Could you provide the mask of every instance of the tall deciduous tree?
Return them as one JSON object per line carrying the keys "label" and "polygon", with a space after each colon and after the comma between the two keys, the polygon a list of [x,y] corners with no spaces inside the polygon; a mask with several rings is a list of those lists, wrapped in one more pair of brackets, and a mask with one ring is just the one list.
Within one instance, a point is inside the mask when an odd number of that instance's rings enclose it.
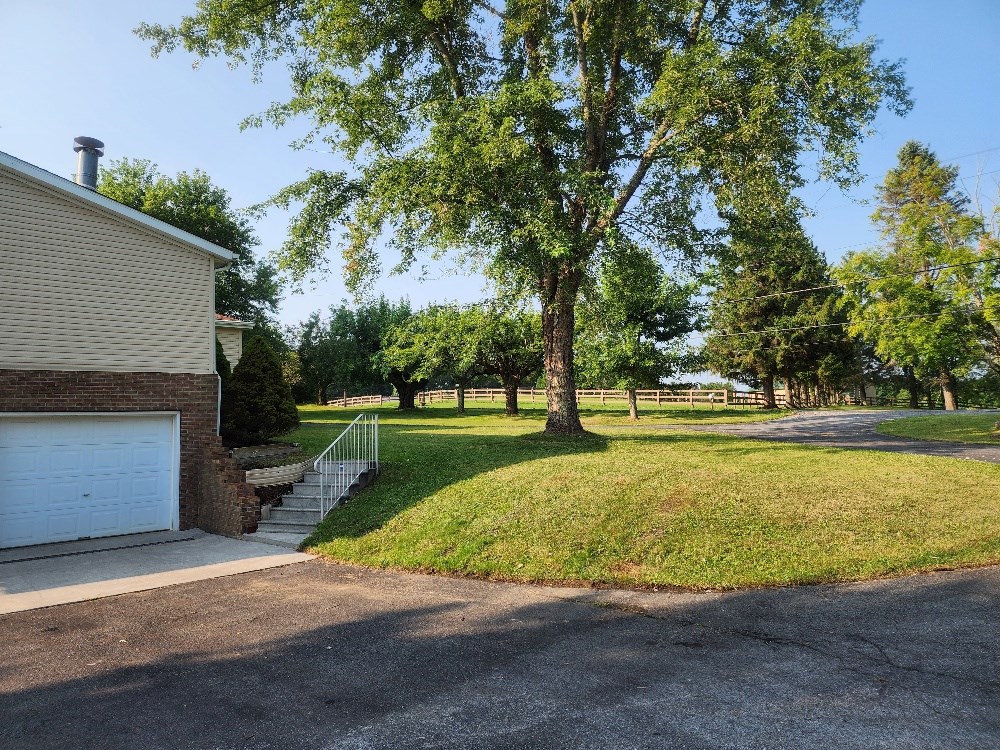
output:
{"label": "tall deciduous tree", "polygon": [[227,268],[217,273],[215,294],[216,312],[259,323],[266,323],[270,315],[275,313],[281,296],[281,287],[276,269],[271,265],[257,261],[252,250],[260,244],[248,219],[231,208],[229,196],[225,190],[213,184],[207,174],[199,170],[190,173],[182,172],[173,178],[160,174],[156,165],[147,160],[120,159],[100,169],[97,190],[104,195],[228,250],[236,255],[235,261]]}
{"label": "tall deciduous tree", "polygon": [[380,350],[372,357],[375,365],[395,388],[399,398],[398,409],[415,409],[415,397],[417,392],[426,385],[430,376],[434,373],[434,362],[431,358],[428,343],[433,334],[427,323],[429,318],[425,311],[414,314],[407,302],[393,308],[393,316],[383,335]]}
{"label": "tall deciduous tree", "polygon": [[692,300],[695,286],[675,283],[665,272],[654,256],[647,249],[632,247],[607,263],[600,274],[599,283],[593,295],[587,295],[578,317],[577,360],[579,378],[592,386],[627,390],[631,419],[638,419],[636,388],[658,387],[662,380],[671,376],[684,366],[688,358],[679,341],[698,326],[698,316]]}
{"label": "tall deciduous tree", "polygon": [[968,198],[957,189],[958,168],[943,165],[927,146],[909,141],[899,152],[897,166],[890,170],[878,190],[878,207],[872,217],[885,242],[884,248],[848,254],[837,273],[846,285],[853,332],[872,342],[878,355],[912,371],[916,378],[933,378],[941,389],[946,410],[957,409],[957,377],[984,361],[983,335],[991,329],[982,304],[980,280],[983,274],[984,229],[981,219],[968,211]]}
{"label": "tall deciduous tree", "polygon": [[822,175],[849,181],[856,161],[855,145],[884,101],[899,112],[909,106],[898,64],[876,60],[874,40],[854,41],[859,0],[459,0],[379,2],[368,0],[288,0],[260,3],[202,0],[177,26],[142,25],[138,31],[158,52],[181,46],[201,57],[222,55],[258,69],[270,60],[288,59],[294,95],[247,122],[282,124],[304,115],[314,126],[301,145],[319,139],[351,163],[346,172],[316,171],[274,197],[277,205],[305,202],[284,249],[284,266],[299,276],[318,266],[332,243],[331,228],[346,223],[343,247],[347,280],[356,288],[380,268],[376,244],[389,227],[406,267],[424,250],[458,249],[495,277],[531,290],[540,298],[549,409],[547,431],[582,432],[575,400],[573,341],[578,294],[599,255],[615,255],[619,234],[638,234],[661,249],[690,249],[699,196],[711,191],[719,204],[728,203],[733,189],[763,197],[802,183],[796,159],[805,148],[817,151]]}

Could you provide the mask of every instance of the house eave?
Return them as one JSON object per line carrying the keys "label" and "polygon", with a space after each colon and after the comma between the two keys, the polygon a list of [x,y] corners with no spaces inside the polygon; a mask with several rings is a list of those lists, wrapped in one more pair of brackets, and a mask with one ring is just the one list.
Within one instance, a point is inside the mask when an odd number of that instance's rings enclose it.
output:
{"label": "house eave", "polygon": [[212,256],[217,269],[227,266],[237,258],[233,253],[221,247],[152,217],[64,178],[47,171],[4,152],[0,150],[0,170],[19,178],[48,188],[76,202],[84,204],[159,236]]}

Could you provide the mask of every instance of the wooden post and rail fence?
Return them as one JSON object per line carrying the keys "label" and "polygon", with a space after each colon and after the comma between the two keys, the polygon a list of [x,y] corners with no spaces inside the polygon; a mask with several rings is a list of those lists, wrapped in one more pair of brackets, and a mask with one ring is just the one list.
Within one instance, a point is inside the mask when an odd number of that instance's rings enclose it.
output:
{"label": "wooden post and rail fence", "polygon": [[[660,405],[686,405],[692,408],[702,406],[726,408],[735,407],[746,408],[764,406],[765,400],[763,392],[726,390],[722,389],[703,390],[693,389],[644,389],[636,391],[637,402]],[[603,389],[578,389],[577,402],[598,401],[603,404],[610,402],[627,401],[629,393],[625,390]],[[341,398],[328,401],[326,405],[344,407],[375,406],[398,402],[398,398],[393,396],[372,395]],[[469,388],[465,390],[465,401],[505,402],[505,391],[499,388]],[[457,389],[441,389],[418,392],[416,401],[420,405],[457,400]],[[545,400],[545,390],[533,388],[518,389],[518,400],[525,399],[533,403]],[[778,407],[786,406],[784,393],[777,393],[776,398]]]}

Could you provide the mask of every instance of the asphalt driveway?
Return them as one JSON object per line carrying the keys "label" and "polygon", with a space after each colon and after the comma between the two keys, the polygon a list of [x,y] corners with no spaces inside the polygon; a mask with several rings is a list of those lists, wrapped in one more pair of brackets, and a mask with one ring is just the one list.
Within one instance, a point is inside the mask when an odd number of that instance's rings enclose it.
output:
{"label": "asphalt driveway", "polygon": [[997,748],[1000,744],[1000,568],[989,568],[856,584],[718,594],[646,593],[524,586],[367,570],[314,561],[303,564],[0,617],[0,748],[602,748]]}

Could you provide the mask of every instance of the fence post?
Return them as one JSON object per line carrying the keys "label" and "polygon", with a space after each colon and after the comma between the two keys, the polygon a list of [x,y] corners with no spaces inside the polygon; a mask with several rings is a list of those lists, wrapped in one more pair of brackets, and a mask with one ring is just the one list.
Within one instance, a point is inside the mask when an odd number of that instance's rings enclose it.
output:
{"label": "fence post", "polygon": [[694,409],[694,398],[693,393],[694,393],[693,389],[689,389],[689,402],[690,408]]}
{"label": "fence post", "polygon": [[661,390],[657,388],[656,395],[656,400],[657,406],[661,406]]}
{"label": "fence post", "polygon": [[729,389],[725,389],[724,392],[724,408],[728,408],[729,406]]}

